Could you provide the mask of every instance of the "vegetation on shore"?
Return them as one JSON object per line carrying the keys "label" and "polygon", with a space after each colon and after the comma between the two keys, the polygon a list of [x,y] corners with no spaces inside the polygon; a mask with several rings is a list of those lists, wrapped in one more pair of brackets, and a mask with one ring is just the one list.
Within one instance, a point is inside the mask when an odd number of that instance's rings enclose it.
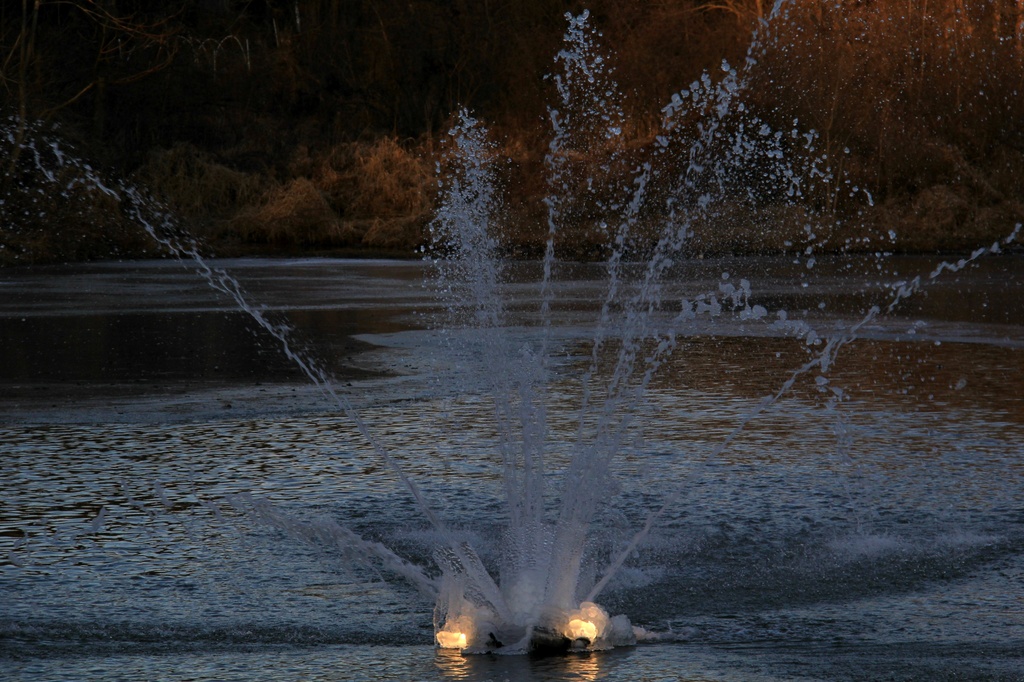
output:
{"label": "vegetation on shore", "polygon": [[[435,174],[452,112],[465,105],[489,123],[499,149],[507,245],[512,255],[538,255],[546,235],[544,158],[550,133],[545,106],[554,96],[550,78],[568,12],[579,12],[584,4],[566,0],[355,0],[343,3],[324,0],[25,0],[0,7],[0,112],[12,132],[0,139],[0,264],[160,255],[112,197],[80,187],[51,198],[33,177],[34,165],[23,149],[38,124],[53,129],[94,165],[130,179],[164,201],[216,253],[413,255],[425,240],[437,190]],[[810,223],[836,225],[820,249],[933,251],[969,248],[1005,235],[1024,215],[1024,8],[1014,0],[932,0],[790,0],[768,28],[744,98],[775,130],[813,130],[839,181],[818,186],[795,203],[768,191],[753,206],[738,200],[696,230],[690,248],[696,253],[779,251],[796,247]],[[704,73],[719,79],[722,60],[742,65],[751,34],[771,9],[763,0],[663,0],[648,3],[586,2],[614,63],[628,125],[615,148],[598,144],[573,154],[570,171],[579,180],[606,172],[609,157],[633,158],[654,144],[664,104]],[[592,209],[569,213],[563,254],[589,258],[599,249]]]}

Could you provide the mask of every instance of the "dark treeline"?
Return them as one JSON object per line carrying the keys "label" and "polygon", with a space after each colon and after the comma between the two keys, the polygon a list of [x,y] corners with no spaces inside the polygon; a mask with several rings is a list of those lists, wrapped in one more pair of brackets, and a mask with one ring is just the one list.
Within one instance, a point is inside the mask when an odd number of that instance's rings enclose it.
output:
{"label": "dark treeline", "polygon": [[[564,13],[581,11],[583,2],[560,0],[187,0],[44,0],[5,4],[0,13],[5,54],[4,84],[7,103],[34,117],[71,116],[124,155],[128,151],[187,140],[211,146],[236,144],[238,124],[267,115],[317,126],[317,139],[336,142],[385,133],[411,139],[441,130],[456,106],[469,106],[504,124],[533,125],[543,112],[543,76],[549,72],[565,26]],[[587,4],[597,25],[603,27],[630,67],[626,78],[645,95],[667,96],[705,68],[745,47],[756,10],[717,8],[697,2],[628,3],[596,0]]]}
{"label": "dark treeline", "polygon": [[[383,133],[412,138],[438,129],[456,104],[480,105],[498,99],[542,42],[546,60],[559,35],[558,3],[508,3],[500,9],[478,2],[364,0],[355,2],[174,0],[162,2],[127,0],[48,2],[24,2],[20,11],[5,3],[2,17],[6,55],[5,83],[8,102],[31,116],[46,117],[58,113],[73,118],[130,162],[129,151],[188,140],[212,148],[233,146],[255,119],[272,116],[294,125],[315,123],[317,140],[338,141]],[[535,37],[546,23],[547,41]]]}
{"label": "dark treeline", "polygon": [[[625,135],[638,149],[652,141],[664,103],[707,69],[714,73],[723,59],[740,64],[754,28],[771,8],[760,0],[657,0],[649,2],[537,0],[24,0],[0,4],[0,108],[15,124],[0,174],[5,201],[0,207],[4,262],[79,259],[146,252],[145,242],[119,221],[115,205],[86,197],[45,214],[21,210],[29,195],[19,151],[32,122],[56,123],[81,154],[119,175],[132,177],[160,196],[222,252],[365,249],[409,253],[420,241],[434,201],[433,165],[453,111],[468,106],[491,124],[507,158],[506,180],[518,198],[509,205],[522,227],[514,237],[527,253],[536,246],[544,185],[542,161],[548,133],[544,106],[552,97],[550,80],[568,13],[589,9],[615,64],[630,125]],[[822,144],[853,184],[871,188],[876,201],[869,211],[849,200],[842,188],[807,198],[815,212],[846,216],[849,229],[865,234],[899,232],[905,249],[963,248],[1020,220],[1024,161],[1024,16],[1017,0],[793,0],[782,20],[774,21],[747,99],[783,130],[795,120],[821,134]],[[781,248],[782,240],[756,239],[735,226],[703,241],[703,250]]]}

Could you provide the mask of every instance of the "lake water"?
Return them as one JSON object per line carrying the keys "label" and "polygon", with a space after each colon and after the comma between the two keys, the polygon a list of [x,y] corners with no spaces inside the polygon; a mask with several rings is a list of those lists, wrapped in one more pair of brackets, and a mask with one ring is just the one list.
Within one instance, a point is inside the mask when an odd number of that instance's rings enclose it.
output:
{"label": "lake water", "polygon": [[[466,656],[433,649],[432,604],[399,579],[368,570],[343,552],[305,544],[253,519],[228,501],[248,492],[302,518],[333,518],[421,565],[429,565],[436,538],[416,506],[357,431],[241,312],[176,262],[110,263],[0,271],[0,677],[13,680],[78,679],[257,680],[261,679],[652,680],[1024,680],[1024,257],[1004,254],[940,278],[896,309],[864,326],[859,339],[841,349],[828,378],[850,398],[830,409],[812,376],[801,377],[784,399],[751,420],[719,456],[710,453],[819,349],[779,322],[777,310],[825,335],[859,321],[871,304],[887,305],[893,280],[931,273],[939,259],[922,257],[835,260],[721,259],[682,264],[670,279],[668,301],[746,278],[767,319],[701,316],[690,325],[639,406],[633,441],[616,464],[618,490],[597,524],[610,537],[628,538],[663,501],[682,490],[649,539],[600,600],[611,611],[664,636],[660,641],[608,652],[535,660],[523,657]],[[446,518],[487,554],[500,550],[501,470],[485,396],[445,341],[469,332],[436,328],[439,307],[418,262],[307,260],[221,262],[270,313],[289,319],[296,339],[334,375],[367,423]],[[601,266],[565,265],[557,272],[553,376],[549,383],[552,462],[564,462],[603,283]],[[513,314],[507,333],[527,346],[537,337],[538,265],[515,265],[505,294]]]}

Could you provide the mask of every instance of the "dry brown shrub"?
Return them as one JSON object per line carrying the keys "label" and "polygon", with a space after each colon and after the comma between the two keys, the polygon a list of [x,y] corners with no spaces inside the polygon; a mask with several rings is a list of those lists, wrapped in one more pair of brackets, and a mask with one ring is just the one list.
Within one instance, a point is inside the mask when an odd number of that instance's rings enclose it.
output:
{"label": "dry brown shrub", "polygon": [[421,155],[400,145],[394,138],[384,137],[370,143],[358,142],[336,147],[322,165],[316,178],[318,185],[326,191],[335,205],[346,219],[389,218],[420,216],[430,212],[432,205],[433,170],[428,160]]}
{"label": "dry brown shrub", "polygon": [[[120,199],[90,182],[83,182],[81,170],[72,163],[53,170],[53,178],[46,179],[23,154],[14,174],[0,178],[0,266],[34,263],[69,262],[159,255],[159,249],[138,223],[126,216]],[[0,144],[0,158],[7,150]]]}
{"label": "dry brown shrub", "polygon": [[168,149],[158,149],[152,152],[146,164],[139,169],[136,176],[142,183],[158,192],[171,208],[196,222],[216,221],[225,218],[243,207],[256,204],[260,196],[262,183],[259,177],[237,171],[217,162],[208,154],[188,143],[179,143]]}
{"label": "dry brown shrub", "polygon": [[423,228],[432,210],[432,175],[426,159],[388,137],[372,142],[339,144],[324,154],[311,153],[307,146],[298,146],[286,166],[286,173],[293,177],[287,182],[270,186],[257,201],[249,198],[238,207],[228,226],[232,237],[244,243],[325,248],[371,247],[377,249],[411,251],[422,242]]}
{"label": "dry brown shrub", "polygon": [[969,187],[961,185],[934,185],[914,195],[890,199],[871,213],[871,224],[879,234],[892,229],[896,235],[895,249],[918,252],[933,251],[958,251],[986,245],[1007,235],[1014,224],[1024,221],[1024,203],[1014,199],[1000,200],[981,206]]}
{"label": "dry brown shrub", "polygon": [[800,251],[812,242],[808,241],[809,233],[818,234],[816,239],[828,237],[818,218],[801,206],[789,204],[777,204],[755,207],[743,202],[730,201],[723,204],[712,216],[694,223],[684,251],[689,255],[700,256],[730,254],[777,253],[789,251]]}
{"label": "dry brown shrub", "polygon": [[423,223],[418,217],[406,218],[378,219],[371,221],[362,238],[361,242],[364,246],[392,250],[412,250],[422,241]]}
{"label": "dry brown shrub", "polygon": [[771,26],[767,52],[758,67],[754,87],[766,110],[777,110],[782,125],[796,117],[803,127],[816,129],[821,135],[820,148],[834,158],[846,149],[864,160],[855,182],[875,188],[877,197],[922,191],[935,185],[959,182],[959,158],[987,160],[995,149],[1005,146],[1024,111],[1019,92],[1024,83],[1024,43],[1009,18],[1022,16],[1011,0],[993,0],[972,6],[953,0],[924,3],[888,4],[847,2],[824,3],[813,0],[794,0]]}
{"label": "dry brown shrub", "polygon": [[323,193],[332,209],[339,215],[344,229],[366,246],[393,249],[413,249],[423,241],[423,229],[433,209],[434,177],[427,155],[402,146],[393,138],[385,137],[372,142],[360,142],[338,145],[321,161],[313,174],[313,181]]}
{"label": "dry brown shrub", "polygon": [[344,245],[349,241],[334,212],[322,194],[308,178],[298,178],[270,191],[260,205],[241,210],[231,221],[231,226],[243,241],[279,245],[317,245],[321,246]]}

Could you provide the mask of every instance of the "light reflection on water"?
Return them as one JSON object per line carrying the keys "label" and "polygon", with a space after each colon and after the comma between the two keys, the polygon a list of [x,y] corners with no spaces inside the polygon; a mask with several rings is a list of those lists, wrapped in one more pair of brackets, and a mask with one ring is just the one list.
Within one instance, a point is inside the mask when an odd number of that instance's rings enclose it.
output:
{"label": "light reflection on water", "polygon": [[[430,607],[410,588],[350,564],[336,553],[299,543],[253,521],[226,501],[230,495],[252,492],[304,518],[334,517],[420,563],[429,564],[434,539],[418,512],[348,422],[286,377],[267,387],[229,381],[109,399],[104,388],[88,384],[46,402],[14,403],[35,389],[28,383],[0,402],[4,468],[0,514],[0,670],[13,679],[40,679],[71,669],[76,677],[202,679],[622,679],[756,680],[806,674],[825,679],[876,679],[891,672],[909,679],[940,679],[948,673],[1018,680],[1024,641],[1024,394],[1024,359],[1015,322],[990,343],[962,343],[921,333],[897,339],[912,323],[901,320],[844,350],[829,378],[852,396],[840,406],[847,447],[837,448],[836,418],[809,377],[798,382],[790,396],[753,420],[720,457],[709,456],[743,418],[815,351],[796,341],[722,324],[684,341],[652,385],[618,465],[616,494],[599,527],[609,545],[623,541],[675,490],[685,491],[607,595],[607,604],[649,628],[669,629],[686,639],[623,652],[545,661],[453,657],[413,643],[431,641]],[[385,323],[357,330],[385,346],[344,362],[388,371],[354,383],[352,393],[365,418],[447,519],[482,546],[485,561],[500,552],[501,485],[494,424],[479,390],[452,368],[429,331],[405,330],[409,308],[424,305],[418,292],[389,309]],[[573,435],[578,381],[589,351],[586,332],[572,315],[556,336],[560,355],[550,387],[553,465],[564,461]],[[315,281],[311,303],[328,306],[351,286],[329,287],[329,273],[306,263],[282,293],[269,276],[252,287],[279,304]],[[379,263],[385,281],[373,296],[411,285],[407,264],[394,277]],[[344,346],[322,317],[308,336]],[[951,319],[928,317],[921,330],[936,330]],[[986,319],[998,324],[1001,313],[991,306]],[[954,338],[973,331],[956,322]],[[302,320],[318,319],[311,304]],[[75,287],[52,285],[67,297]]]}
{"label": "light reflection on water", "polygon": [[[349,680],[383,681],[436,679],[469,682],[528,682],[534,680],[557,682],[604,680],[631,682],[638,679],[689,682],[753,682],[770,679],[749,669],[741,676],[728,670],[728,666],[702,657],[699,653],[665,647],[648,647],[630,651],[618,651],[540,660],[521,657],[465,657],[425,646],[366,646],[330,645],[309,649],[278,649],[246,651],[243,656],[233,651],[191,652],[174,655],[114,655],[78,661],[75,667],[96,679],[151,679],[211,681],[303,679],[318,682]],[[41,661],[13,666],[8,671],[12,680],[42,679],[61,674],[62,668]]]}

